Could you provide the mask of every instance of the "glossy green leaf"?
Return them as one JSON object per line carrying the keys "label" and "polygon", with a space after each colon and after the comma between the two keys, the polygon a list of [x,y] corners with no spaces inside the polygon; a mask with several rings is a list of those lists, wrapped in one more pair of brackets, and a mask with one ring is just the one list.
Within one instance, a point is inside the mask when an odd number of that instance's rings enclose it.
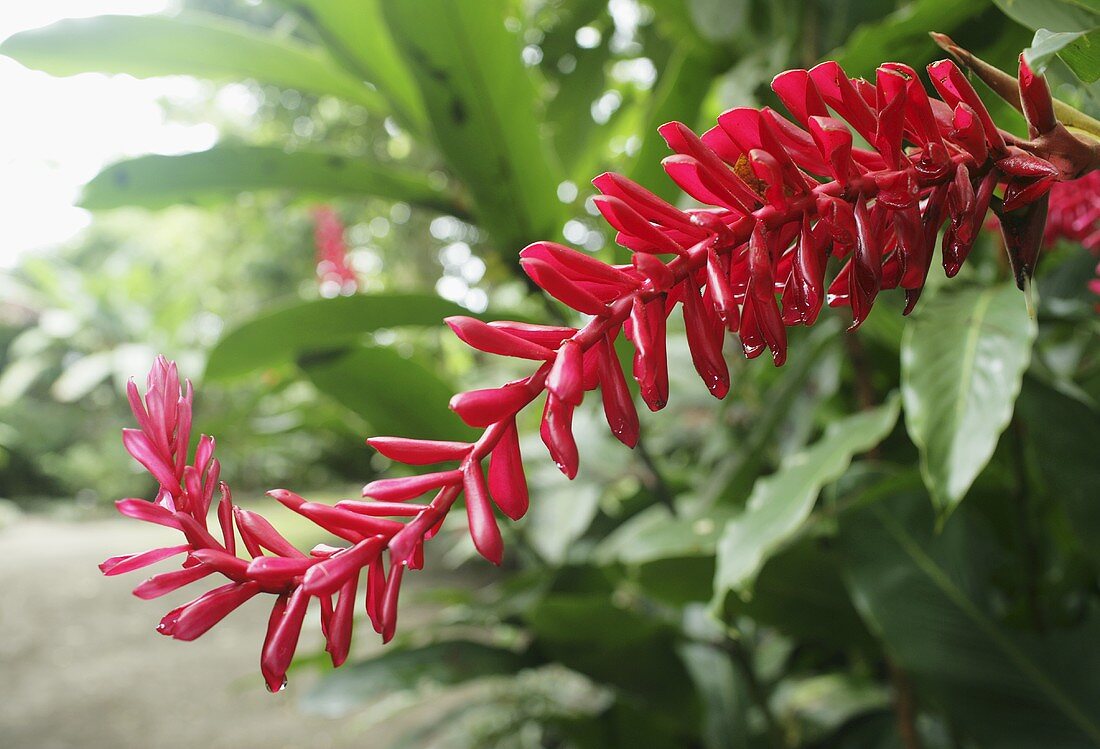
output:
{"label": "glossy green leaf", "polygon": [[452,686],[482,677],[511,674],[525,667],[528,660],[515,652],[470,641],[460,640],[430,644],[419,648],[402,649],[392,646],[371,659],[347,665],[326,675],[301,698],[301,705],[306,711],[338,718],[400,692],[414,692],[429,685]]}
{"label": "glossy green leaf", "polygon": [[457,305],[430,294],[387,293],[341,297],[300,302],[263,313],[226,332],[209,354],[205,376],[210,379],[227,379],[248,374],[254,371],[291,362],[301,353],[339,348],[360,341],[368,334],[378,329],[408,326],[438,326],[445,316],[469,313]]}
{"label": "glossy green leaf", "polygon": [[1027,62],[1037,73],[1043,73],[1055,56],[1060,57],[1080,80],[1090,84],[1100,78],[1100,29],[1074,32],[1051,32],[1042,28],[1037,30],[1031,47],[1023,51]]}
{"label": "glossy green leaf", "polygon": [[839,62],[850,75],[872,76],[879,65],[888,60],[901,60],[915,64],[920,60],[931,59],[939,51],[928,35],[929,30],[950,34],[959,26],[989,8],[989,0],[916,0],[905,5],[884,18],[857,26],[844,46],[824,57]]}
{"label": "glossy green leaf", "polygon": [[883,640],[896,663],[914,680],[921,694],[947,712],[954,724],[975,740],[975,745],[1019,749],[1041,746],[1054,749],[1100,745],[1100,682],[1094,677],[1100,667],[1100,653],[1095,646],[1100,630],[1094,622],[1078,629],[1061,629],[1043,637],[1007,629],[988,610],[993,597],[984,587],[988,552],[977,524],[964,523],[965,509],[951,518],[941,533],[935,533],[929,505],[921,495],[900,495],[886,504],[877,504],[846,519],[839,541],[855,603]]}
{"label": "glossy green leaf", "polygon": [[362,346],[349,349],[303,356],[298,359],[299,366],[316,387],[362,418],[375,434],[393,434],[424,439],[469,439],[478,436],[448,409],[448,402],[456,389],[438,376],[433,368],[418,360],[403,356],[393,348],[378,346]]}
{"label": "glossy green leaf", "polygon": [[552,163],[536,110],[539,105],[534,84],[521,59],[521,41],[505,28],[504,21],[511,11],[507,0],[481,0],[475,2],[383,0],[385,17],[406,62],[412,70],[428,110],[434,136],[449,165],[470,190],[476,204],[476,212],[501,249],[513,253],[527,243],[557,234],[560,210],[555,191],[560,178]]}
{"label": "glossy green leaf", "polygon": [[242,192],[279,189],[312,196],[367,195],[405,202],[444,212],[459,212],[444,191],[436,188],[421,174],[397,167],[320,151],[286,151],[277,147],[226,144],[201,152],[176,156],[148,155],[116,163],[103,170],[84,189],[80,205],[91,210],[109,209],[121,206],[160,208],[179,203],[206,204],[231,198]]}
{"label": "glossy green leaf", "polygon": [[775,473],[757,481],[742,513],[726,524],[717,546],[717,568],[714,582],[716,602],[720,604],[730,591],[744,595],[749,591],[761,567],[770,556],[795,534],[808,517],[823,486],[839,478],[848,468],[854,456],[872,449],[888,435],[896,423],[899,412],[898,398],[892,396],[888,402],[874,409],[833,422],[814,445],[785,459]]}
{"label": "glossy green leaf", "polygon": [[1036,333],[1036,324],[1027,314],[1023,295],[1011,284],[945,290],[920,308],[904,334],[901,354],[903,399],[908,433],[920,450],[922,475],[941,514],[952,511],[993,454],[998,438],[1010,420]]}
{"label": "glossy green leaf", "polygon": [[325,51],[271,33],[209,14],[187,13],[176,16],[106,16],[62,21],[45,28],[16,34],[0,45],[0,52],[27,66],[55,75],[72,75],[84,72],[125,73],[138,77],[188,75],[220,81],[247,79],[321,95],[333,95],[384,114],[389,109],[383,98],[335,63]]}
{"label": "glossy green leaf", "polygon": [[381,0],[276,0],[307,22],[314,30],[332,57],[351,73],[375,85],[391,104],[402,121],[419,133],[427,130],[427,114],[412,75],[399,53],[383,17]]}
{"label": "glossy green leaf", "polygon": [[1007,15],[1019,23],[1033,30],[1043,28],[1057,32],[1067,32],[1088,31],[1100,25],[1100,3],[1095,0],[994,0],[997,6]]}

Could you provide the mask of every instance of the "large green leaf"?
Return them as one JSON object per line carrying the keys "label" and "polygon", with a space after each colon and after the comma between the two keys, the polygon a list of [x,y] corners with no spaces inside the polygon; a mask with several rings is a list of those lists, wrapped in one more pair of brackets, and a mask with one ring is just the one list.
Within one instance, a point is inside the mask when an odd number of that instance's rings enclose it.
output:
{"label": "large green leaf", "polygon": [[405,357],[392,348],[380,346],[361,346],[346,350],[303,356],[297,362],[316,387],[362,418],[376,434],[395,434],[418,438],[451,439],[469,439],[477,436],[448,409],[448,403],[455,389],[421,361]]}
{"label": "large green leaf", "polygon": [[293,361],[299,354],[343,347],[361,341],[366,334],[379,329],[406,326],[438,326],[444,316],[469,313],[457,305],[431,294],[390,293],[342,297],[301,302],[263,313],[227,332],[210,353],[205,374],[209,379],[227,379]]}
{"label": "large green leaf", "polygon": [[993,0],[1012,19],[1033,30],[1043,28],[1057,32],[1065,32],[1088,31],[1100,25],[1100,3],[1095,0]]}
{"label": "large green leaf", "polygon": [[174,156],[150,155],[124,161],[107,167],[84,188],[82,207],[94,210],[126,206],[158,208],[181,203],[203,204],[232,197],[243,191],[286,189],[309,195],[370,195],[419,205],[444,212],[455,213],[460,211],[444,192],[433,186],[422,174],[366,160],[318,151],[288,151],[275,147],[229,144],[198,153]]}
{"label": "large green leaf", "polygon": [[1036,324],[1027,314],[1024,298],[1011,283],[983,288],[966,288],[944,291],[922,307],[904,333],[901,356],[903,399],[908,432],[920,450],[922,475],[941,514],[954,508],[991,457],[999,436],[1010,420],[1036,333]]}
{"label": "large green leaf", "polygon": [[833,422],[814,445],[785,459],[775,473],[757,481],[742,513],[726,524],[717,547],[717,568],[714,581],[716,601],[720,605],[730,591],[744,594],[749,591],[761,567],[770,556],[795,534],[808,517],[822,487],[838,478],[847,470],[854,456],[873,448],[891,432],[898,418],[899,402],[893,395],[885,405]]}
{"label": "large green leaf", "polygon": [[520,40],[503,26],[511,5],[505,0],[480,0],[476,2],[454,2],[450,0],[383,0],[385,16],[400,50],[415,75],[430,116],[433,132],[450,168],[465,182],[474,198],[480,220],[491,232],[497,245],[512,252],[527,243],[556,234],[560,202],[556,198],[556,188],[560,178],[554,168],[540,128],[535,87],[520,58]]}
{"label": "large green leaf", "polygon": [[0,51],[25,65],[55,75],[72,75],[84,72],[125,73],[138,77],[188,75],[222,81],[251,78],[259,81],[311,93],[336,96],[384,114],[389,109],[382,97],[336,64],[322,49],[315,48],[244,25],[202,13],[188,13],[177,16],[106,16],[62,21],[45,28],[16,34],[0,45]]}
{"label": "large green leaf", "polygon": [[305,20],[315,31],[334,59],[358,77],[368,80],[389,100],[394,110],[402,120],[416,131],[421,132],[427,130],[427,115],[412,75],[399,53],[383,17],[381,0],[277,0]]}
{"label": "large green leaf", "polygon": [[703,102],[709,91],[720,66],[719,60],[696,49],[684,41],[675,48],[666,63],[647,103],[640,130],[641,145],[628,171],[628,176],[664,198],[676,202],[681,190],[664,172],[661,162],[669,153],[667,145],[657,130],[660,125],[673,120],[682,121],[693,127],[699,118]]}
{"label": "large green leaf", "polygon": [[1043,73],[1052,59],[1056,56],[1060,57],[1083,82],[1091,83],[1100,78],[1100,29],[1074,32],[1051,32],[1042,28],[1037,30],[1031,46],[1023,52],[1029,64],[1037,73]]}
{"label": "large green leaf", "polygon": [[917,0],[906,4],[902,8],[880,20],[860,25],[853,31],[844,46],[825,57],[840,63],[850,75],[871,75],[880,64],[888,60],[904,60],[911,63],[930,58],[938,52],[928,35],[928,31],[949,32],[990,7],[989,0]]}
{"label": "large green leaf", "polygon": [[1034,464],[1038,470],[1041,483],[1037,489],[1049,495],[1064,506],[1071,522],[1071,528],[1081,541],[1082,549],[1096,560],[1100,560],[1100,503],[1096,500],[1100,484],[1100,462],[1096,460],[1100,437],[1100,415],[1094,407],[1053,389],[1029,377],[1025,382],[1018,406],[1023,435],[1035,457]]}
{"label": "large green leaf", "polygon": [[531,664],[529,660],[514,652],[470,641],[460,640],[431,644],[422,647],[406,649],[392,647],[373,658],[346,666],[328,674],[302,697],[301,705],[307,711],[333,717],[339,717],[401,692],[415,692],[429,685],[450,686],[483,677],[512,674]]}
{"label": "large green leaf", "polygon": [[976,739],[975,745],[1005,749],[1081,747],[1100,745],[1100,683],[1095,676],[1100,666],[1100,651],[1095,647],[1100,631],[1094,623],[1080,629],[1055,631],[1044,637],[1008,630],[989,613],[988,602],[996,597],[986,590],[984,570],[989,554],[976,525],[965,523],[965,509],[951,518],[942,532],[936,535],[928,502],[919,494],[903,495],[845,518],[839,540],[855,602],[883,640],[894,661],[915,680],[919,693],[931,695],[957,726]]}

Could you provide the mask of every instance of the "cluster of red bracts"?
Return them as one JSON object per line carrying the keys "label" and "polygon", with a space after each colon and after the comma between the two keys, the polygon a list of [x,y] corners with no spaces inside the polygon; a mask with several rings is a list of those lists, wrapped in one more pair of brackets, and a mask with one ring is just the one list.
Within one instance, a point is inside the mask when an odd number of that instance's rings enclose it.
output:
{"label": "cluster of red bracts", "polygon": [[334,284],[341,294],[353,294],[358,288],[358,278],[349,261],[348,250],[345,240],[345,226],[339,215],[332,207],[323,205],[313,209],[314,227],[314,237],[318,282],[322,284]]}
{"label": "cluster of red bracts", "polygon": [[[453,504],[464,495],[469,532],[479,554],[499,565],[504,548],[494,506],[513,521],[527,512],[528,494],[516,424],[516,415],[545,392],[541,436],[556,465],[572,479],[580,462],[571,422],[586,393],[599,389],[609,430],[631,448],[639,437],[639,418],[615,347],[621,333],[634,348],[632,371],[645,406],[656,412],[669,401],[666,320],[679,303],[693,364],[711,393],[723,398],[731,385],[722,349],[727,333],[736,334],[748,358],[769,350],[776,366],[787,356],[786,326],[814,324],[824,303],[851,306],[854,327],[864,321],[882,288],[905,288],[907,313],[921,295],[943,223],[942,265],[950,277],[965,263],[988,208],[997,207],[1018,281],[1027,278],[1035,265],[1049,187],[1064,174],[997,128],[962,72],[946,60],[928,68],[942,101],[929,99],[914,70],[898,63],[881,66],[874,83],[848,78],[835,63],[783,73],[772,84],[794,121],[768,110],[733,109],[700,137],[678,122],[659,129],[675,154],[663,162],[668,174],[687,194],[710,208],[681,210],[620,175],[597,176],[595,204],[633,256],[630,264],[614,266],[553,242],[534,243],[520,253],[523,269],[548,294],[591,319],[581,328],[450,318],[446,322],[460,339],[481,352],[537,362],[532,375],[502,386],[457,394],[450,406],[466,424],[485,430],[473,444],[377,436],[367,442],[386,457],[409,466],[453,463],[450,469],[372,482],[363,489],[368,500],[317,505],[283,489],[269,495],[349,544],[299,552],[258,515],[234,506],[224,483],[217,514],[223,540],[214,539],[205,525],[219,471],[211,438],[201,437],[192,464],[187,463],[192,391],[180,396],[175,366],[158,359],[143,403],[134,386],[129,395],[141,430],[126,430],[126,447],[161,484],[157,501],[122,500],[122,513],[180,529],[187,544],[109,560],[102,568],[111,575],[177,555],[187,554],[182,569],[153,577],[134,591],[145,598],[160,595],[217,571],[231,581],[166,615],[159,629],[180,639],[193,639],[259,591],[276,595],[260,665],[272,689],[282,685],[311,597],[320,600],[321,625],[336,665],[347,657],[356,592],[365,581],[367,615],[386,641],[393,636],[403,570],[423,566],[424,543],[438,533]],[[1056,128],[1046,84],[1021,65],[1021,92],[1033,136]],[[830,256],[845,262],[828,286],[825,276]],[[251,560],[237,557],[233,533],[238,533]],[[425,505],[412,501],[433,492]]]}

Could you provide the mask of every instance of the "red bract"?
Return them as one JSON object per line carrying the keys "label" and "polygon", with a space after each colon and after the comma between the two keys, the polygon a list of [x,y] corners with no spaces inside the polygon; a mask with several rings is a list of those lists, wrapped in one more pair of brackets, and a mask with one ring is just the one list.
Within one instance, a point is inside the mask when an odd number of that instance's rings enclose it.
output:
{"label": "red bract", "polygon": [[1044,244],[1049,246],[1062,239],[1082,244],[1085,248],[1095,253],[1100,252],[1100,171],[1092,172],[1076,180],[1058,183],[1051,189],[1046,227],[1044,233]]}
{"label": "red bract", "polygon": [[[678,122],[659,129],[675,154],[664,161],[669,176],[708,208],[681,210],[618,174],[597,176],[597,207],[618,233],[618,242],[636,253],[630,265],[612,266],[551,241],[532,244],[521,253],[524,270],[547,293],[591,319],[580,329],[454,318],[446,320],[458,337],[481,352],[538,362],[531,375],[505,385],[457,394],[450,406],[468,425],[485,429],[472,444],[377,436],[367,441],[383,455],[405,465],[445,464],[430,473],[377,480],[363,488],[370,501],[347,500],[332,506],[314,503],[283,489],[269,495],[347,543],[299,552],[261,516],[234,506],[227,487],[219,482],[213,439],[200,437],[193,459],[188,457],[192,394],[182,393],[174,365],[158,358],[143,401],[134,385],[128,392],[140,429],[124,433],[126,448],[161,484],[155,503],[123,499],[118,508],[126,515],[181,530],[187,544],[108,560],[103,571],[114,575],[186,552],[182,570],[156,576],[135,591],[150,598],[215,573],[230,581],[165,616],[161,631],[186,640],[196,637],[258,592],[276,596],[260,661],[269,688],[281,688],[311,598],[317,598],[329,652],[337,665],[347,657],[354,600],[362,583],[371,625],[388,641],[395,632],[400,584],[406,568],[422,567],[424,543],[436,535],[456,501],[465,494],[467,525],[476,550],[499,565],[505,549],[494,506],[515,521],[526,512],[529,498],[516,427],[516,414],[544,395],[541,436],[554,462],[572,479],[581,463],[572,431],[573,414],[589,392],[599,389],[610,432],[631,448],[638,442],[639,423],[615,344],[625,339],[633,349],[632,372],[644,403],[656,412],[669,401],[666,318],[681,305],[692,361],[711,394],[723,398],[731,385],[722,349],[726,334],[736,334],[748,358],[769,350],[777,367],[788,356],[787,326],[814,323],[824,302],[852,308],[853,328],[863,323],[883,288],[905,288],[907,314],[916,303],[929,273],[940,228],[950,218],[941,256],[948,276],[964,265],[989,205],[998,208],[1013,268],[1021,285],[1035,268],[1050,185],[1071,173],[1038,157],[1034,144],[999,131],[966,78],[950,61],[928,68],[943,101],[930,99],[913,70],[901,64],[882,65],[874,83],[847,77],[835,62],[781,74],[772,85],[795,121],[770,110],[733,109],[700,137]],[[1024,93],[1031,131],[1040,139],[1057,132],[1045,84],[1025,69]],[[218,485],[220,541],[206,529],[208,512]],[[845,262],[829,283],[824,274],[830,256]],[[237,559],[233,542],[234,527],[252,561]],[[872,149],[854,146],[853,129]],[[1003,206],[993,189],[1004,184]],[[1093,183],[1081,195],[1095,196]]]}

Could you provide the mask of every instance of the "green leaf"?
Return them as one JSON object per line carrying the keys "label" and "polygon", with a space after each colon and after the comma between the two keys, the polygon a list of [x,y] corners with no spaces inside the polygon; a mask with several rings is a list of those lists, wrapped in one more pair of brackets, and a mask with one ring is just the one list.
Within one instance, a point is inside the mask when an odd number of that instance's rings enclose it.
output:
{"label": "green leaf", "polygon": [[915,64],[920,60],[931,59],[938,49],[928,36],[929,30],[950,33],[970,19],[989,8],[988,0],[918,0],[907,4],[884,18],[858,26],[841,48],[827,55],[825,59],[836,60],[851,75],[870,75],[885,60],[903,60]]}
{"label": "green leaf", "polygon": [[840,477],[848,468],[854,456],[878,445],[893,429],[899,415],[899,404],[895,395],[887,403],[874,409],[832,422],[820,440],[806,450],[786,457],[775,473],[757,481],[742,513],[725,525],[717,549],[717,568],[714,582],[716,603],[721,604],[729,592],[744,594],[749,591],[764,562],[798,531],[809,515],[822,487]]}
{"label": "green leaf", "polygon": [[312,196],[367,195],[411,203],[443,212],[454,213],[459,211],[444,192],[432,186],[423,174],[367,160],[318,151],[288,151],[275,147],[229,144],[201,152],[177,156],[149,155],[116,163],[103,170],[84,189],[81,205],[91,211],[125,206],[160,208],[181,203],[207,204],[229,198],[246,191],[285,189]]}
{"label": "green leaf", "polygon": [[650,97],[639,129],[642,143],[626,175],[666,199],[675,202],[680,196],[680,189],[664,172],[661,161],[668,153],[667,145],[656,129],[661,125],[672,120],[683,121],[691,127],[699,117],[704,100],[709,92],[719,65],[718,61],[700,53],[687,43],[682,43],[674,49],[662,71]]}
{"label": "green leaf", "polygon": [[1007,15],[1019,23],[1033,30],[1043,28],[1058,32],[1088,31],[1100,25],[1100,3],[1096,0],[994,0],[997,6]]}
{"label": "green leaf", "polygon": [[1082,82],[1091,83],[1100,79],[1100,29],[1075,32],[1051,32],[1042,28],[1037,30],[1031,46],[1024,51],[1025,58],[1036,73],[1042,74],[1055,56],[1059,56]]}
{"label": "green leaf", "polygon": [[953,510],[992,455],[998,438],[1010,420],[1036,333],[1036,322],[1029,318],[1022,295],[1014,286],[1006,284],[984,288],[955,289],[938,294],[914,316],[903,337],[901,357],[901,385],[908,433],[920,450],[922,475],[942,516]]}
{"label": "green leaf", "polygon": [[443,317],[459,314],[470,314],[467,310],[431,294],[388,293],[342,297],[301,302],[266,312],[228,331],[209,354],[205,375],[208,379],[223,380],[291,362],[301,353],[338,348],[361,341],[367,334],[379,329],[407,326],[439,326]]}
{"label": "green leaf", "polygon": [[916,682],[919,694],[930,695],[957,725],[976,740],[975,745],[1007,749],[1081,747],[1100,744],[1100,718],[1095,708],[1100,702],[1100,683],[1094,677],[1100,667],[1100,653],[1095,646],[1100,631],[1095,622],[1074,630],[1060,630],[1045,637],[1007,630],[988,611],[986,602],[997,598],[983,587],[989,553],[976,524],[965,523],[965,508],[950,519],[942,532],[935,534],[928,502],[918,495],[900,495],[886,504],[878,504],[846,518],[839,541],[855,603],[883,640],[894,661]]}
{"label": "green leaf", "polygon": [[464,181],[474,198],[478,215],[500,248],[512,252],[530,242],[556,234],[560,210],[555,191],[560,178],[552,164],[536,111],[538,102],[533,82],[520,57],[520,40],[503,26],[511,7],[507,0],[480,0],[476,2],[383,0],[386,20],[403,55],[414,74],[430,116],[432,130],[450,168]]}
{"label": "green leaf", "polygon": [[751,704],[744,679],[734,668],[729,656],[713,645],[700,643],[689,643],[679,646],[677,650],[691,677],[703,709],[702,736],[705,749],[746,749],[749,745],[747,727],[749,709]]}
{"label": "green leaf", "polygon": [[1020,422],[1026,441],[1034,455],[1041,482],[1041,490],[1063,505],[1070,520],[1071,531],[1081,540],[1081,548],[1094,559],[1100,561],[1100,502],[1096,501],[1097,489],[1100,485],[1100,463],[1096,460],[1097,448],[1100,443],[1100,415],[1095,408],[1028,377],[1018,404]]}
{"label": "green leaf", "polygon": [[675,632],[670,626],[648,613],[615,605],[606,595],[578,594],[555,594],[544,598],[526,614],[527,623],[536,636],[536,646],[540,652],[594,679],[666,707],[662,712],[664,716],[672,715],[683,721],[691,721],[692,692],[687,671],[673,650]]}
{"label": "green leaf", "polygon": [[301,705],[306,711],[333,717],[339,717],[397,693],[418,691],[426,685],[451,686],[482,677],[511,674],[529,665],[528,660],[515,652],[470,641],[459,640],[432,644],[417,648],[401,649],[392,646],[374,658],[348,665],[325,676],[301,698]]}
{"label": "green leaf", "polygon": [[380,95],[338,66],[323,50],[209,14],[187,13],[176,16],[107,16],[62,21],[44,28],[14,35],[0,45],[0,52],[27,66],[55,75],[73,75],[84,72],[125,73],[141,78],[168,75],[188,75],[220,81],[251,79],[314,94],[337,96],[383,114],[389,109]]}
{"label": "green leaf", "polygon": [[314,30],[332,57],[351,73],[374,84],[390,103],[398,116],[416,132],[426,132],[428,123],[426,110],[418,92],[414,78],[402,59],[383,17],[381,0],[277,0],[306,21]]}
{"label": "green leaf", "polygon": [[404,357],[392,348],[379,346],[363,346],[347,350],[302,356],[297,363],[316,387],[362,418],[376,434],[396,434],[417,438],[450,439],[461,440],[477,436],[447,408],[455,388],[440,378],[432,368],[417,360]]}

